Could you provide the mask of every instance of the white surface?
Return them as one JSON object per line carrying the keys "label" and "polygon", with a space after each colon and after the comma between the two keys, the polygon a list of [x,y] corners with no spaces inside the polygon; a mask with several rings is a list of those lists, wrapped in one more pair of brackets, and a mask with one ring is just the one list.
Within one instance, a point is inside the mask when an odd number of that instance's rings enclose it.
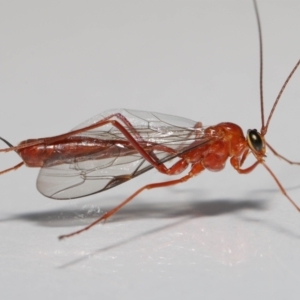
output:
{"label": "white surface", "polygon": [[[2,299],[180,299],[299,299],[298,284],[300,269],[300,216],[281,194],[273,180],[261,166],[247,176],[238,175],[229,165],[220,173],[204,173],[186,184],[172,188],[146,192],[133,201],[110,221],[74,238],[60,242],[56,239],[58,235],[71,232],[91,222],[102,212],[111,208],[144,184],[167,179],[153,171],[107,192],[83,199],[68,201],[56,201],[45,198],[37,192],[34,182],[39,170],[24,168],[1,176],[0,236],[0,286]],[[235,122],[245,129],[260,127],[258,80],[258,45],[257,30],[252,1],[52,1],[48,3],[36,1],[2,1],[0,5],[0,97],[1,101],[0,120],[1,135],[15,145],[23,139],[60,134],[67,131],[91,116],[110,108],[123,107],[173,114],[201,121],[208,125],[224,121]],[[263,28],[266,108],[267,113],[284,80],[300,56],[299,19],[300,1],[258,1]],[[299,125],[300,71],[290,83],[274,116],[267,137],[269,142],[280,152],[292,159],[299,159]],[[270,154],[267,161],[292,197],[300,204],[299,169],[279,161]],[[1,170],[19,162],[17,155],[1,153]]]}

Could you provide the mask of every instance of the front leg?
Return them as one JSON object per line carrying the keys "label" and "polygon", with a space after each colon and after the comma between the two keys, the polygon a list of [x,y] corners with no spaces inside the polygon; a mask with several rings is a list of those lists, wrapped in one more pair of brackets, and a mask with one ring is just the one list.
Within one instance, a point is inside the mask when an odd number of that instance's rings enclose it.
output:
{"label": "front leg", "polygon": [[268,147],[273,153],[276,156],[281,159],[282,159],[288,163],[292,165],[300,165],[300,162],[295,162],[288,159],[280,154],[272,147],[271,146],[269,143],[266,143]]}
{"label": "front leg", "polygon": [[233,156],[230,160],[230,162],[234,169],[240,174],[247,174],[253,171],[261,162],[258,160],[250,166],[248,168],[242,169],[241,168],[242,164],[244,161],[243,159],[241,164],[241,161],[239,157],[235,157]]}
{"label": "front leg", "polygon": [[[241,169],[241,162],[244,162],[243,157],[247,156],[247,154],[243,154],[242,159],[238,156],[235,156],[231,157],[230,162],[231,164],[238,173],[243,174],[247,174],[254,170],[259,164],[262,164],[274,179],[283,195],[286,197],[297,210],[299,212],[300,212],[300,208],[296,202],[289,196],[284,188],[278,179],[272,171],[265,163],[263,159],[259,160],[258,160],[249,167],[245,169]],[[280,157],[282,156],[280,155],[276,155]]]}

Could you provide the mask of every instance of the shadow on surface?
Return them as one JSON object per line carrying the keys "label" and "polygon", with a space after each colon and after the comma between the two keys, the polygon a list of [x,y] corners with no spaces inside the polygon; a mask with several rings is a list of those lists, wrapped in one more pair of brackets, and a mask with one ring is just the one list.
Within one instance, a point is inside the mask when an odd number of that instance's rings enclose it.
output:
{"label": "shadow on surface", "polygon": [[66,263],[59,266],[58,268],[61,269],[67,268],[82,262],[98,254],[123,246],[141,238],[142,237],[149,236],[151,235],[175,226],[182,224],[191,219],[191,217],[186,217],[184,218],[176,221],[166,225],[158,227],[142,233],[140,233],[129,238],[119,241],[108,246],[105,246],[97,249],[90,253],[84,255],[76,259],[70,261]]}
{"label": "shadow on surface", "polygon": [[[244,200],[240,201],[236,200],[220,199],[215,199],[217,200],[178,202],[151,203],[131,204],[123,208],[108,220],[108,222],[115,222],[128,220],[154,218],[196,217],[215,216],[234,213],[246,210],[264,210],[266,205],[264,201],[260,200]],[[0,222],[19,220],[23,220],[33,222],[39,224],[40,226],[57,227],[61,227],[82,226],[87,225],[101,216],[105,212],[113,208],[115,206],[103,206],[100,212],[98,208],[88,209],[80,209],[56,210],[19,214],[0,220]]]}

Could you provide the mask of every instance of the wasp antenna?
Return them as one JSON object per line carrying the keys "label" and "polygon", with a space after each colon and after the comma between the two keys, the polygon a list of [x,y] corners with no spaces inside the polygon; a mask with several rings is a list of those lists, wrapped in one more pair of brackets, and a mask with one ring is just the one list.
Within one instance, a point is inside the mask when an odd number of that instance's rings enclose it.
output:
{"label": "wasp antenna", "polygon": [[14,147],[13,145],[3,138],[1,136],[0,139],[1,140],[5,143],[11,148]]}
{"label": "wasp antenna", "polygon": [[300,60],[298,61],[293,69],[285,81],[274,103],[268,118],[266,125],[265,126],[264,110],[264,106],[263,85],[263,51],[262,32],[260,19],[256,0],[253,0],[258,29],[259,39],[259,51],[260,63],[259,67],[260,71],[259,81],[260,91],[260,95],[261,117],[261,133],[263,136],[266,135],[270,121],[277,105],[281,97],[281,96],[289,81],[300,64]]}
{"label": "wasp antenna", "polygon": [[259,70],[260,75],[259,78],[260,101],[261,113],[261,118],[262,128],[266,127],[265,126],[264,119],[264,106],[263,87],[263,50],[262,33],[261,24],[260,20],[259,13],[256,0],[253,0],[253,1],[255,12],[257,22],[259,38],[259,59],[260,57]]}
{"label": "wasp antenna", "polygon": [[262,126],[261,133],[263,135],[265,135],[267,132],[269,124],[275,110],[278,103],[280,99],[282,94],[291,78],[299,66],[300,64],[300,58],[288,76],[283,85],[274,103],[269,115],[267,122],[265,126]]}

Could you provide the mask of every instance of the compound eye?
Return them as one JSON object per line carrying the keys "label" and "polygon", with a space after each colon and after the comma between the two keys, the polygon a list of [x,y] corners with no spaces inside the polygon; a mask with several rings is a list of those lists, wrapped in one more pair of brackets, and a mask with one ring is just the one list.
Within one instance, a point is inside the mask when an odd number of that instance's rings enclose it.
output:
{"label": "compound eye", "polygon": [[261,152],[264,151],[264,147],[265,148],[263,140],[259,132],[255,129],[251,130],[248,130],[248,141],[250,145],[250,146],[253,150],[257,152]]}

